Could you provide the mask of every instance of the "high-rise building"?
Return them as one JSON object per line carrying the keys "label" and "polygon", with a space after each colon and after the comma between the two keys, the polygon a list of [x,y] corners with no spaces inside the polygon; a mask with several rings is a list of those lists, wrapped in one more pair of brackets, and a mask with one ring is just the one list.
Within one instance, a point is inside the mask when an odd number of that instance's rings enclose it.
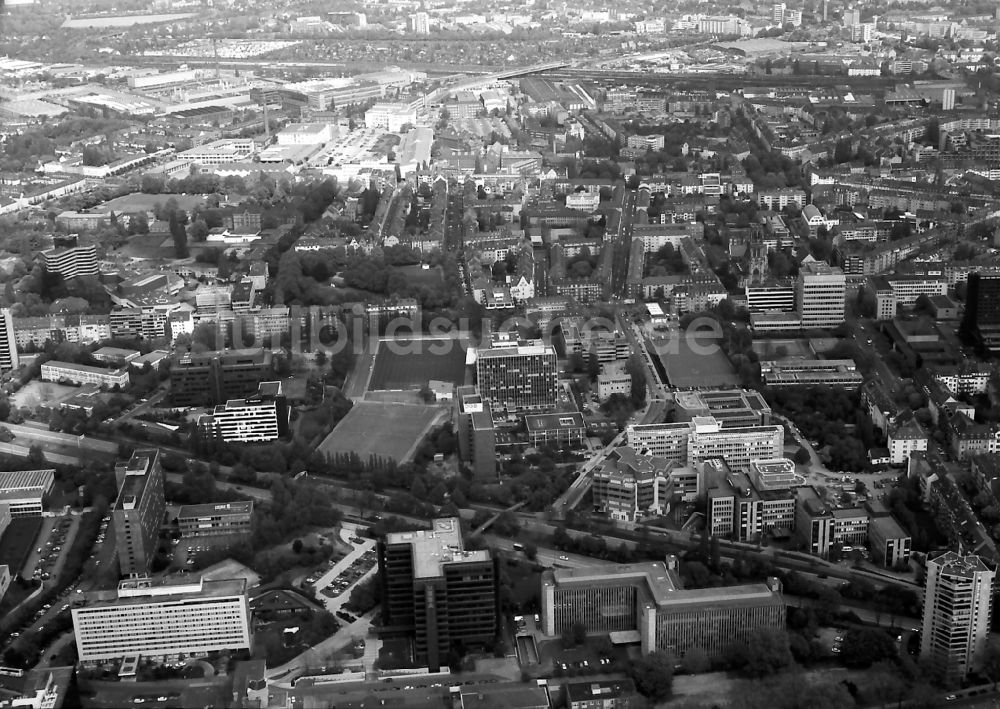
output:
{"label": "high-rise building", "polygon": [[982,271],[977,273],[970,273],[967,280],[966,307],[961,329],[964,336],[975,343],[982,350],[993,352],[1000,351],[1000,271]]}
{"label": "high-rise building", "polygon": [[746,642],[754,631],[762,627],[784,629],[786,610],[777,578],[761,583],[721,588],[688,590],[681,589],[674,568],[668,569],[663,562],[645,562],[605,567],[545,570],[541,582],[541,629],[546,635],[556,636],[578,623],[583,623],[590,633],[633,632],[638,634],[642,654],[664,649],[679,658],[694,647],[700,648],[711,658],[718,658],[732,642]]}
{"label": "high-rise building", "polygon": [[468,462],[476,478],[495,478],[497,470],[496,447],[496,433],[490,408],[476,392],[474,387],[464,386],[457,389],[455,399],[455,421],[458,437],[459,452],[462,460]]}
{"label": "high-rise building", "polygon": [[504,409],[508,411],[547,410],[555,406],[558,396],[558,369],[557,356],[553,347],[537,341],[528,342],[522,341],[498,340],[489,348],[478,350],[476,359],[477,387],[481,397],[495,409]]}
{"label": "high-rise building", "polygon": [[171,654],[195,655],[224,650],[247,650],[251,648],[250,613],[245,579],[212,580],[167,577],[156,579],[143,578],[122,581],[116,591],[95,591],[85,595],[83,605],[71,609],[79,659],[83,661],[120,659],[129,656],[149,656]]}
{"label": "high-rise building", "polygon": [[772,5],[772,15],[771,19],[774,24],[782,25],[784,21],[784,16],[786,11],[786,7],[785,3],[776,3]]}
{"label": "high-rise building", "polygon": [[19,360],[17,348],[17,339],[14,327],[14,321],[9,308],[0,309],[0,373],[6,372],[15,369],[19,368]]}
{"label": "high-rise building", "polygon": [[430,21],[428,13],[424,12],[416,12],[411,16],[410,21],[412,31],[416,34],[429,34],[430,28]]}
{"label": "high-rise building", "polygon": [[175,406],[203,406],[221,404],[231,399],[245,398],[258,392],[261,382],[270,380],[274,375],[271,352],[260,348],[221,352],[216,351],[197,354],[191,353],[183,355],[173,363],[170,371],[171,397]]}
{"label": "high-rise building", "polygon": [[802,329],[817,328],[831,328],[840,325],[844,320],[846,288],[846,277],[841,269],[819,262],[806,262],[800,267],[796,290],[796,302],[801,318]]}
{"label": "high-rise building", "polygon": [[162,469],[158,449],[136,450],[129,461],[116,467],[116,478],[119,490],[112,515],[120,568],[123,575],[144,575],[149,573],[165,513],[165,501]]}
{"label": "high-rise building", "polygon": [[257,395],[244,399],[232,399],[215,407],[211,414],[201,416],[198,420],[198,427],[203,435],[227,442],[268,442],[287,435],[290,412],[279,381],[260,383]]}
{"label": "high-rise building", "polygon": [[921,635],[921,660],[925,662],[945,680],[958,681],[978,667],[990,633],[993,588],[996,572],[988,567],[980,557],[948,551],[932,559],[927,559]]}
{"label": "high-rise building", "polygon": [[95,276],[99,273],[96,252],[96,246],[92,244],[82,246],[54,247],[41,252],[43,266],[47,272],[60,275],[66,280],[80,276]]}
{"label": "high-rise building", "polygon": [[413,635],[416,659],[435,672],[448,662],[449,654],[457,647],[492,647],[497,631],[499,614],[498,595],[498,575],[495,561],[488,550],[468,551],[464,549],[459,520],[455,517],[432,520],[431,529],[388,534],[378,545],[379,570],[382,586],[382,614],[386,632]]}

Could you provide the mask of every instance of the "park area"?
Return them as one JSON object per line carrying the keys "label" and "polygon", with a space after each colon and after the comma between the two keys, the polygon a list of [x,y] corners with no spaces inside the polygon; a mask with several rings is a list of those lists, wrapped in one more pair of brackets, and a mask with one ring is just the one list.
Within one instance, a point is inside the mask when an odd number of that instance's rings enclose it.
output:
{"label": "park area", "polygon": [[384,404],[372,402],[358,402],[317,448],[322,455],[331,455],[356,453],[363,462],[373,455],[392,459],[400,463],[405,462],[413,453],[420,442],[435,422],[446,415],[446,410],[440,407],[398,404]]}
{"label": "park area", "polygon": [[684,334],[672,333],[671,338],[655,340],[654,345],[656,352],[662,363],[670,385],[677,388],[720,387],[738,386],[740,381],[728,358],[713,336],[703,335],[695,335],[689,332]]}
{"label": "park area", "polygon": [[448,338],[414,340],[397,338],[391,341],[380,340],[375,358],[373,371],[368,389],[373,391],[392,390],[421,389],[430,379],[462,385],[465,379],[466,345],[459,340]]}

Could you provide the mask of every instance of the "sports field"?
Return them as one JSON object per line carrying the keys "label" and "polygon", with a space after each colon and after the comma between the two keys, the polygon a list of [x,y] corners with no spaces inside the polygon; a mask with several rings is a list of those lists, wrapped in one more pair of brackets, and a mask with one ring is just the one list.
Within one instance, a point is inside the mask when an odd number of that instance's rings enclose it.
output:
{"label": "sports field", "polygon": [[457,340],[443,339],[426,339],[418,341],[398,338],[391,342],[380,341],[368,389],[372,391],[391,390],[420,389],[430,380],[446,381],[459,385],[464,384],[466,349],[464,343]]}
{"label": "sports field", "polygon": [[665,369],[670,386],[685,388],[738,386],[739,379],[725,353],[713,341],[712,336],[693,337],[679,336],[675,333],[670,340],[656,342],[656,351]]}
{"label": "sports field", "polygon": [[319,452],[325,455],[331,453],[355,453],[364,461],[372,454],[403,462],[412,455],[417,445],[434,422],[447,414],[446,409],[439,407],[369,402],[358,402],[318,447]]}

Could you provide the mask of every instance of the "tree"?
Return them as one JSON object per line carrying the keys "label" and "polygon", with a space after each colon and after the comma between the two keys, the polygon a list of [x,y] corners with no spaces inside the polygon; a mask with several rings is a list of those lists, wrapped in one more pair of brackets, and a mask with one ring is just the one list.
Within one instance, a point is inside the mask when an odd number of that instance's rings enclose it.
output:
{"label": "tree", "polygon": [[841,659],[847,667],[864,668],[870,667],[874,663],[896,656],[896,647],[894,641],[884,630],[877,628],[854,628],[845,633],[841,648]]}
{"label": "tree", "polygon": [[707,671],[711,665],[710,660],[705,650],[698,646],[693,646],[687,650],[681,663],[685,671],[690,674],[697,674]]}
{"label": "tree", "polygon": [[629,669],[629,675],[633,680],[639,693],[645,697],[655,702],[663,701],[671,695],[675,661],[673,656],[667,652],[661,650],[652,653],[632,663]]}
{"label": "tree", "polygon": [[186,258],[189,254],[187,243],[187,232],[176,210],[171,212],[168,220],[169,230],[173,241],[176,258]]}
{"label": "tree", "polygon": [[996,692],[997,685],[1000,680],[1000,643],[995,639],[991,639],[984,650],[982,657],[982,672],[987,678],[993,682],[993,688]]}
{"label": "tree", "polygon": [[537,558],[538,549],[536,545],[532,543],[525,543],[523,552],[526,558],[533,561]]}
{"label": "tree", "polygon": [[647,390],[646,373],[645,366],[639,354],[633,354],[626,363],[626,371],[631,375],[631,383],[630,398],[633,405],[637,409],[642,407],[646,400]]}
{"label": "tree", "polygon": [[295,554],[301,554],[303,547],[303,543],[301,539],[297,538],[292,542],[292,549]]}
{"label": "tree", "polygon": [[765,677],[776,673],[783,668],[791,664],[792,659],[788,635],[784,630],[763,627],[755,630],[750,636],[748,644],[749,651],[745,671],[753,677]]}

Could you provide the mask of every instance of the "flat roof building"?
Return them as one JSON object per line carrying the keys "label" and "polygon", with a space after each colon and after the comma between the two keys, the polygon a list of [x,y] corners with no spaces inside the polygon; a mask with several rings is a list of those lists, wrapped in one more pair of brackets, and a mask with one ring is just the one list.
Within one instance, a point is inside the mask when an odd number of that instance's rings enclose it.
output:
{"label": "flat roof building", "polygon": [[496,409],[515,411],[545,410],[554,407],[558,397],[558,365],[556,352],[553,347],[539,342],[509,341],[476,351],[477,388],[483,399]]}
{"label": "flat roof building", "polygon": [[54,483],[54,470],[50,469],[4,472],[0,472],[0,505],[8,506],[11,517],[41,516],[43,510],[44,502],[51,491]]}
{"label": "flat roof building", "polygon": [[528,414],[524,418],[530,446],[543,446],[549,444],[554,444],[559,447],[567,447],[581,445],[586,435],[586,425],[581,413],[577,412],[563,413]]}
{"label": "flat roof building", "polygon": [[466,647],[492,647],[497,633],[499,614],[498,579],[496,563],[488,550],[465,551],[461,533],[460,521],[456,518],[442,518],[431,521],[431,529],[388,534],[378,545],[378,558],[382,592],[383,623],[387,632],[413,635],[416,659],[435,671],[445,664],[454,643],[460,642]]}
{"label": "flat roof building", "polygon": [[680,659],[691,648],[700,647],[712,658],[720,657],[732,642],[746,642],[754,631],[762,627],[784,629],[786,609],[777,579],[764,583],[720,588],[680,590],[674,571],[661,562],[644,562],[610,567],[591,567],[545,570],[541,579],[542,632],[549,636],[556,636],[578,623],[584,624],[591,633],[614,633],[623,639],[632,638],[639,643],[643,654],[664,649]]}
{"label": "flat roof building", "polygon": [[475,477],[489,479],[495,478],[497,470],[496,445],[496,432],[489,404],[485,403],[472,386],[457,387],[455,399],[455,425],[458,436],[459,452],[462,460],[468,462]]}
{"label": "flat roof building", "polygon": [[211,414],[201,416],[198,420],[198,427],[203,435],[227,442],[252,443],[257,442],[268,442],[287,435],[290,413],[286,399],[283,394],[280,380],[272,382],[260,382],[257,395],[244,399],[233,399],[215,407]]}
{"label": "flat roof building", "polygon": [[123,575],[144,575],[149,573],[158,542],[159,534],[165,515],[164,479],[158,449],[141,449],[135,451],[129,461],[116,467],[116,479],[119,491],[112,513],[112,517],[120,568]]}
{"label": "flat roof building", "polygon": [[182,538],[187,538],[227,534],[249,534],[251,530],[253,511],[253,500],[231,502],[185,505],[180,508],[177,515],[178,527]]}
{"label": "flat roof building", "polygon": [[271,351],[260,348],[184,354],[172,363],[170,374],[172,403],[177,406],[207,406],[221,404],[231,399],[245,398],[258,392],[261,383],[274,377]]}
{"label": "flat roof building", "polygon": [[84,595],[84,605],[71,609],[79,659],[83,661],[111,660],[131,656],[150,656],[172,654],[196,655],[216,651],[251,650],[250,616],[245,579],[210,581],[200,579],[166,577],[155,579],[144,578],[122,581],[116,591],[97,591]]}
{"label": "flat roof building", "polygon": [[46,381],[59,382],[67,382],[80,385],[87,384],[95,384],[102,387],[112,388],[116,386],[120,388],[126,388],[129,384],[129,375],[127,369],[109,369],[54,360],[50,360],[41,365],[41,378]]}
{"label": "flat roof building", "polygon": [[677,421],[690,421],[696,417],[712,416],[725,428],[757,426],[765,426],[771,424],[771,409],[759,392],[745,389],[732,390],[675,392],[676,415]]}

